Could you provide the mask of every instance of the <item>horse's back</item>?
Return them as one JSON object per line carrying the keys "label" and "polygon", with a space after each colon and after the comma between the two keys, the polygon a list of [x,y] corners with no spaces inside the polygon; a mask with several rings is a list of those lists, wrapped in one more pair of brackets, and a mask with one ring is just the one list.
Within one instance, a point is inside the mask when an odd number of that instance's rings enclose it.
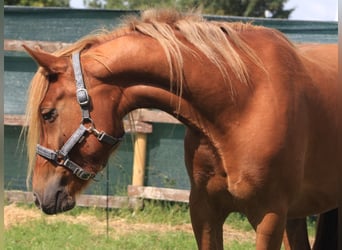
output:
{"label": "horse's back", "polygon": [[337,63],[338,53],[338,45],[336,44],[326,44],[308,43],[305,43],[301,44],[296,44],[296,46],[299,50],[300,54],[305,55],[314,59],[314,58],[318,58],[320,59],[325,58],[328,60],[325,62],[336,63]]}
{"label": "horse's back", "polygon": [[[340,87],[338,83],[338,47],[334,44],[303,44],[298,47],[301,58],[308,76],[307,81],[301,83],[305,92],[305,95],[307,106],[311,121],[316,120],[318,123],[310,125],[316,125],[316,128],[325,130],[324,133],[331,143],[335,143],[338,130],[341,129],[341,114],[338,112],[341,108],[341,104],[342,92],[340,91]],[[331,131],[326,131],[329,127]],[[332,136],[329,138],[329,133]],[[316,133],[319,131],[313,131]]]}

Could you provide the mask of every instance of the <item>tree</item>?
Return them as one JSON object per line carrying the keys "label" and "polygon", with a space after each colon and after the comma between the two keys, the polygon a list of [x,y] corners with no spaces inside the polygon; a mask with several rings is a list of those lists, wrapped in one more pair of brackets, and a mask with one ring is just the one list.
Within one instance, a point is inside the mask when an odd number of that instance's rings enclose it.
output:
{"label": "tree", "polygon": [[[112,9],[145,9],[149,7],[172,7],[183,10],[201,7],[203,9],[203,13],[209,14],[226,15],[250,17],[264,17],[267,12],[269,17],[278,18],[288,18],[291,13],[294,9],[284,9],[284,4],[289,0],[107,0],[103,8]],[[100,7],[99,3],[104,3],[100,0],[84,0],[87,4],[87,6]],[[97,6],[92,5],[92,3],[97,3]]]}
{"label": "tree", "polygon": [[4,4],[7,5],[14,5],[25,6],[44,7],[69,7],[69,0],[4,0]]}
{"label": "tree", "polygon": [[105,0],[107,1],[101,0],[83,0],[83,2],[86,7],[95,8],[101,8],[103,7],[107,9],[133,10],[144,9],[151,7],[177,7],[177,4],[178,0]]}
{"label": "tree", "polygon": [[87,6],[89,8],[104,8],[104,4],[102,0],[83,0],[84,7],[85,6]]}

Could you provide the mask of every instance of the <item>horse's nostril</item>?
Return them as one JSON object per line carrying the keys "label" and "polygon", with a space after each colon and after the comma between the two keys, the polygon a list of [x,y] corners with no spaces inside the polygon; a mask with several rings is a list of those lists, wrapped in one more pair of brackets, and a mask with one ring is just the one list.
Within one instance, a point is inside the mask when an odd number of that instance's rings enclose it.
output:
{"label": "horse's nostril", "polygon": [[34,201],[35,205],[39,208],[41,208],[41,203],[39,199],[39,197],[36,193],[32,194],[34,195]]}

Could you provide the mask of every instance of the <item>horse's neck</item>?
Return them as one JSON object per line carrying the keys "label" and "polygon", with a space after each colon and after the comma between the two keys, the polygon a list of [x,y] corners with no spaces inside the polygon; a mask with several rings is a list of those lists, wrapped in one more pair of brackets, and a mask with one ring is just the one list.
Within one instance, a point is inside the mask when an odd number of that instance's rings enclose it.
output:
{"label": "horse's neck", "polygon": [[[230,87],[223,79],[220,71],[206,60],[208,58],[195,58],[189,53],[184,53],[184,66],[183,71],[185,78],[182,88],[182,94],[179,96],[179,86],[175,82],[173,87],[170,86],[170,67],[162,47],[156,40],[142,35],[133,34],[115,39],[93,49],[93,54],[101,59],[101,63],[94,63],[94,60],[89,60],[89,64],[85,66],[91,74],[112,84],[114,88],[120,88],[121,95],[118,107],[118,114],[121,119],[129,112],[138,108],[153,108],[162,110],[174,116],[191,129],[195,130],[207,137],[216,138],[224,137],[236,104],[232,101]],[[238,98],[244,98],[246,90],[243,84],[237,84]]]}
{"label": "horse's neck", "polygon": [[108,80],[113,79],[113,83],[117,85],[137,84],[138,79],[153,81],[153,80],[168,79],[169,77],[169,70],[167,62],[161,46],[154,40],[148,37],[132,33],[112,40],[97,46],[84,53],[84,58],[90,58],[90,60],[85,61],[84,67],[87,68],[91,75],[99,78]]}
{"label": "horse's neck", "polygon": [[93,59],[85,61],[85,68],[94,76],[99,79],[106,79],[106,82],[111,82],[114,88],[120,86],[122,93],[122,100],[119,105],[119,109],[120,116],[124,116],[129,112],[137,108],[154,108],[162,110],[172,115],[187,125],[201,129],[203,121],[201,115],[197,110],[186,98],[186,90],[184,90],[182,97],[179,97],[179,90],[177,86],[170,87],[170,67],[164,52],[160,44],[156,41],[146,36],[133,34],[118,38],[99,46],[88,52],[87,58],[95,58],[98,63],[94,63]]}

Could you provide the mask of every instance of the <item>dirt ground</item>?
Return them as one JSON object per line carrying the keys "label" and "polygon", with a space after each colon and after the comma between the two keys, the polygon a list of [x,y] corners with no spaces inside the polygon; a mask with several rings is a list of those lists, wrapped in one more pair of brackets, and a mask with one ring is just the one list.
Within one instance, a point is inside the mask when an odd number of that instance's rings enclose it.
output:
{"label": "dirt ground", "polygon": [[[106,233],[107,227],[107,223],[104,219],[103,222],[94,216],[88,215],[73,216],[69,215],[61,214],[49,216],[43,215],[41,211],[38,210],[21,208],[14,204],[11,204],[4,207],[4,226],[5,230],[10,228],[12,226],[28,222],[32,220],[37,220],[43,217],[49,222],[52,223],[58,221],[64,221],[68,223],[88,225],[91,225],[92,231],[96,234],[102,234]],[[188,233],[192,233],[192,229],[191,224],[174,225],[164,224],[142,223],[136,223],[128,222],[123,219],[110,219],[109,224],[109,233],[116,237],[133,232],[133,230],[138,231],[163,232],[182,231]],[[246,232],[237,230],[225,225],[224,228],[224,237],[225,239],[241,241],[250,241],[255,239],[255,234],[252,232]]]}

